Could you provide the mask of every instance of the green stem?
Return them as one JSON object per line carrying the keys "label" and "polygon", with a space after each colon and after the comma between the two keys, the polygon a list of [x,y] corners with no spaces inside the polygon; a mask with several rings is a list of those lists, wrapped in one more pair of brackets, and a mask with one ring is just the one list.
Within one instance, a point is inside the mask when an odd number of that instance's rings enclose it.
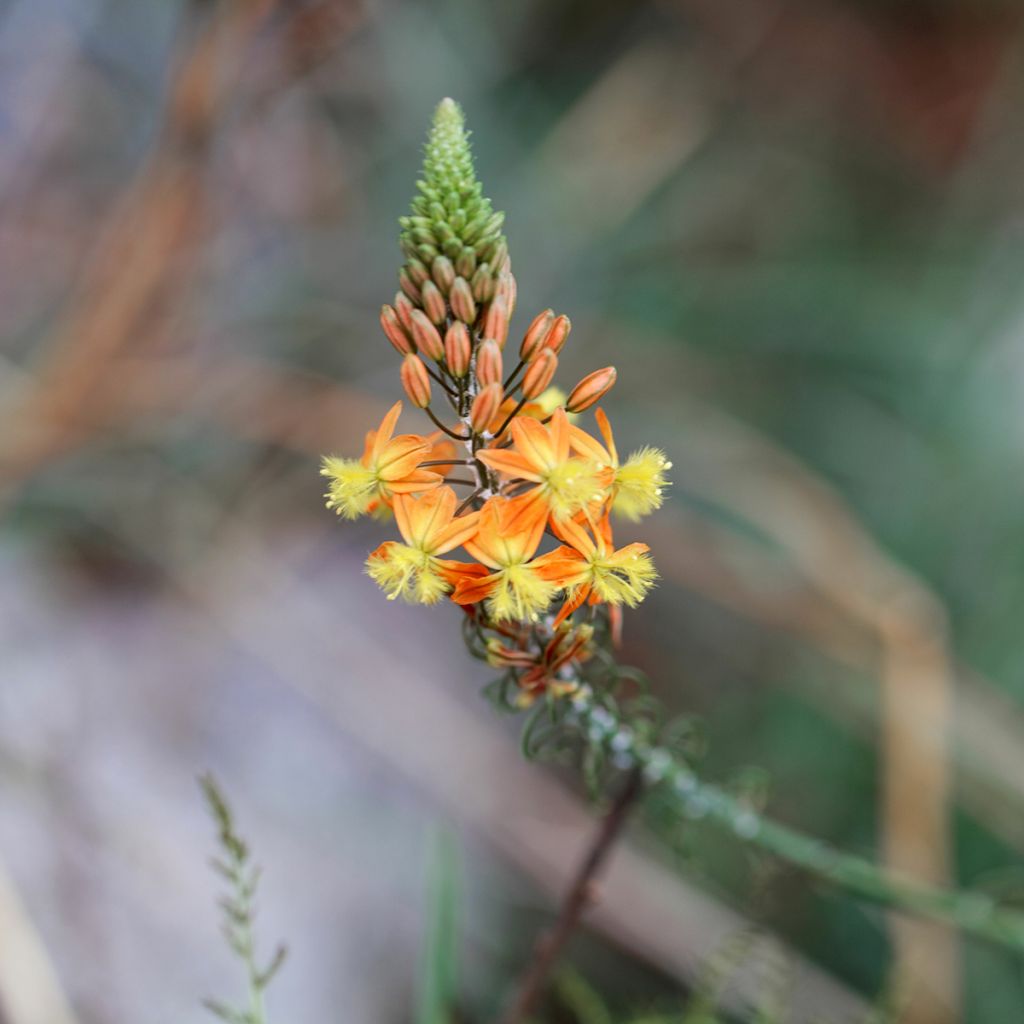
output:
{"label": "green stem", "polygon": [[570,700],[573,709],[568,718],[587,743],[601,746],[622,767],[640,767],[649,784],[665,786],[675,798],[684,816],[691,820],[705,819],[728,830],[731,834],[817,876],[875,902],[916,915],[954,925],[965,932],[1024,953],[1024,913],[999,907],[984,893],[940,889],[897,876],[860,857],[844,853],[819,840],[756,813],[729,792],[702,780],[666,748],[647,744],[611,710],[597,703],[589,686],[583,685]]}

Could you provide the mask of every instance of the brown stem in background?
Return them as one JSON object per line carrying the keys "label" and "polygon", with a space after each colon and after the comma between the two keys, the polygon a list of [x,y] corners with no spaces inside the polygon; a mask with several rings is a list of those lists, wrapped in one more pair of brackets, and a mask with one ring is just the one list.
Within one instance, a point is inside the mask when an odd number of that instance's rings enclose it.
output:
{"label": "brown stem in background", "polygon": [[642,790],[642,775],[639,769],[634,769],[606,817],[579,867],[555,923],[537,942],[532,959],[519,981],[515,996],[498,1024],[521,1024],[532,1012],[542,994],[546,980],[589,904],[593,901],[596,876],[620,833],[633,803]]}

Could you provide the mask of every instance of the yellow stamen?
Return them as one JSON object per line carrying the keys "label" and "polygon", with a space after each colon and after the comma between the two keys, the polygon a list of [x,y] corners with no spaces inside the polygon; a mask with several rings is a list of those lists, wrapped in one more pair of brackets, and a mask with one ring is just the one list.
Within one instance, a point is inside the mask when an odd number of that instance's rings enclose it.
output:
{"label": "yellow stamen", "polygon": [[557,586],[539,577],[527,562],[506,566],[498,572],[495,590],[488,600],[489,611],[497,621],[534,621],[546,610],[557,591]]}
{"label": "yellow stamen", "polygon": [[662,492],[669,482],[665,477],[665,473],[672,465],[661,450],[650,447],[645,447],[630,455],[629,459],[616,470],[614,483],[615,493],[613,508],[615,512],[634,522],[660,507],[663,501]]}
{"label": "yellow stamen", "polygon": [[389,601],[400,597],[407,602],[431,605],[440,600],[451,588],[439,573],[436,558],[421,549],[392,542],[384,546],[368,558],[365,571],[385,592]]}
{"label": "yellow stamen", "polygon": [[640,603],[658,576],[650,556],[644,552],[632,551],[628,548],[602,556],[595,556],[591,563],[591,580],[594,591],[601,600],[610,604],[625,604],[631,608]]}
{"label": "yellow stamen", "polygon": [[330,479],[329,491],[325,494],[327,507],[335,510],[337,514],[348,519],[355,519],[366,513],[379,489],[377,474],[356,459],[344,459],[330,456],[323,459],[321,474]]}

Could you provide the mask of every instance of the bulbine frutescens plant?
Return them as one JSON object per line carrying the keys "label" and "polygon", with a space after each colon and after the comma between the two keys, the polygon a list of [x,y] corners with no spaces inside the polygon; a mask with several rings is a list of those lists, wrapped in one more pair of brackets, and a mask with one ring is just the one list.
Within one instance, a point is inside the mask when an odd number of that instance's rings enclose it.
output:
{"label": "bulbine frutescens plant", "polygon": [[[365,570],[389,597],[427,604],[451,600],[464,611],[464,636],[470,652],[501,672],[491,694],[509,708],[533,707],[525,738],[528,750],[545,741],[573,746],[592,781],[605,770],[631,770],[684,820],[706,819],[728,828],[731,834],[871,899],[948,923],[1024,952],[1024,915],[997,907],[984,894],[941,890],[897,877],[766,818],[741,797],[703,781],[655,725],[647,704],[628,706],[618,700],[624,680],[637,681],[641,674],[618,664],[613,654],[624,608],[639,604],[657,577],[646,543],[615,544],[612,518],[636,521],[660,506],[670,464],[659,449],[645,448],[620,461],[607,416],[594,408],[598,439],[577,417],[597,404],[615,383],[615,368],[596,369],[565,395],[553,385],[560,353],[570,334],[570,320],[547,309],[532,319],[511,358],[508,341],[517,295],[500,213],[494,213],[476,178],[461,110],[445,99],[436,112],[410,216],[402,218],[400,291],[380,312],[383,332],[402,358],[400,377],[405,394],[435,425],[434,433],[394,435],[402,405],[398,401],[368,438],[361,458],[325,457],[322,472],[328,478],[327,505],[346,519],[368,514],[393,519],[402,541],[387,540],[368,557]],[[468,559],[446,558],[461,549]]]}

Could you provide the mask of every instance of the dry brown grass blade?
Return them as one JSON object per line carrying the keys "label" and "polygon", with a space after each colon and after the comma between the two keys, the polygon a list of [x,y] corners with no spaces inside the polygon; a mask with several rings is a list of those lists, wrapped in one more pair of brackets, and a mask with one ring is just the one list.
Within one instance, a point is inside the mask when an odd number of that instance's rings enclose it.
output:
{"label": "dry brown grass blade", "polygon": [[[693,404],[694,422],[681,432],[680,471],[694,490],[750,522],[781,546],[803,576],[851,619],[867,628],[881,644],[883,796],[882,831],[887,866],[938,885],[948,885],[951,878],[948,745],[955,673],[948,649],[946,623],[941,604],[922,581],[885,554],[833,490],[788,453],[719,412]],[[956,936],[942,927],[896,919],[893,924],[895,986],[907,994],[908,1004],[904,1019],[911,1024],[937,1024],[954,1018],[959,1002],[959,961]]]}
{"label": "dry brown grass blade", "polygon": [[208,220],[203,175],[212,133],[251,35],[271,6],[268,0],[224,0],[216,5],[193,4],[173,79],[162,134],[155,150],[111,215],[84,267],[73,298],[59,320],[28,393],[17,408],[7,410],[0,473],[8,486],[18,482],[60,450],[88,419],[98,384],[109,376],[109,361],[125,351],[153,350],[174,320],[190,276],[192,261]]}

